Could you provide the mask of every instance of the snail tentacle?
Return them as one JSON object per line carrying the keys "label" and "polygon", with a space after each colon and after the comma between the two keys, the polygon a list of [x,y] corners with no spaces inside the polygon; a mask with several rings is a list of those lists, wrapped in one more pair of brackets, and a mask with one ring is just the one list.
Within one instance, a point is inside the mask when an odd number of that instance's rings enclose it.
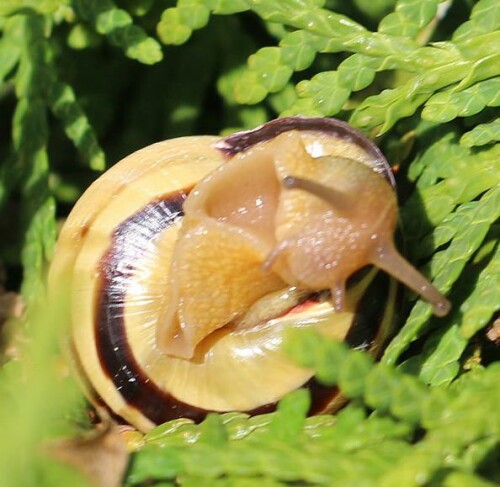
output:
{"label": "snail tentacle", "polygon": [[384,242],[374,248],[371,258],[372,263],[398,280],[417,293],[432,305],[434,314],[439,317],[445,316],[449,311],[451,307],[451,303],[439,292],[435,286],[431,283],[405,259],[401,255],[396,249],[392,242]]}
{"label": "snail tentacle", "polygon": [[355,204],[356,195],[347,194],[343,192],[308,179],[288,175],[283,180],[283,186],[288,189],[301,189],[315,195],[331,204],[335,209],[343,214],[349,214]]}

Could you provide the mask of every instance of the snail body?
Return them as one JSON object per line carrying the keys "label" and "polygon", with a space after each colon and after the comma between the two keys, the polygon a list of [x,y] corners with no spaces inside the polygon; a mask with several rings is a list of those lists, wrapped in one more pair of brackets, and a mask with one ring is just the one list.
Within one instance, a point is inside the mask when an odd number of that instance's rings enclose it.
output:
{"label": "snail body", "polygon": [[384,158],[373,144],[342,122],[325,119],[288,118],[274,121],[257,129],[225,137],[187,137],[160,142],[130,155],[98,179],[78,202],[62,230],[48,282],[55,299],[67,299],[77,360],[94,391],[115,413],[145,432],[156,424],[179,416],[199,420],[209,411],[243,411],[255,413],[271,410],[282,395],[306,384],[313,393],[313,412],[332,410],[339,401],[336,390],[325,391],[313,384],[312,371],[295,366],[281,350],[288,328],[311,326],[326,335],[377,351],[387,334],[392,316],[394,288],[382,273],[363,272],[346,287],[347,278],[369,264],[378,266],[425,294],[439,313],[446,311],[446,300],[397,253],[391,240],[398,219],[393,177]]}

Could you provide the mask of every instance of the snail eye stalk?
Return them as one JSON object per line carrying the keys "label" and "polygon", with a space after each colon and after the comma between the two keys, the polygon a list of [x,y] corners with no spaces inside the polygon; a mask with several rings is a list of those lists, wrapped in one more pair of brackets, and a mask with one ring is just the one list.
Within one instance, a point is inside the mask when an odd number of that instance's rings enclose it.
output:
{"label": "snail eye stalk", "polygon": [[[369,262],[392,276],[417,293],[432,305],[434,314],[439,317],[445,316],[451,308],[450,302],[420,273],[397,251],[393,243],[392,233],[380,234],[374,232],[372,237],[366,244],[371,247],[369,254]],[[301,189],[326,201],[339,213],[344,216],[351,214],[355,214],[360,205],[360,198],[324,185],[311,180],[288,175],[282,181],[282,185],[287,189]],[[332,284],[332,298],[336,304],[336,309],[342,309],[343,293],[337,282]],[[387,183],[379,176],[380,184]]]}
{"label": "snail eye stalk", "polygon": [[282,179],[283,186],[287,189],[301,189],[320,198],[329,203],[338,211],[342,213],[348,214],[353,205],[354,201],[353,196],[316,182],[309,179],[301,178],[289,175]]}

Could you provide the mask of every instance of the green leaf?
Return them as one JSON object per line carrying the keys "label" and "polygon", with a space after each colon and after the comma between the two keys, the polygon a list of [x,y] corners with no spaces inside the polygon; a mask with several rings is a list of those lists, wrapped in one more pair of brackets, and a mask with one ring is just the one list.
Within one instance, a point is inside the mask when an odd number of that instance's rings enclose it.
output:
{"label": "green leaf", "polygon": [[132,15],[137,16],[143,16],[150,12],[154,4],[154,0],[124,0],[128,10]]}
{"label": "green leaf", "polygon": [[13,116],[13,140],[14,158],[22,176],[22,212],[24,220],[22,258],[24,273],[22,292],[29,306],[33,306],[44,294],[44,285],[46,266],[52,255],[56,237],[55,204],[48,187],[49,168],[47,151],[48,137],[48,127],[45,100],[45,90],[48,84],[48,73],[45,63],[48,49],[44,37],[43,18],[33,15],[26,15],[19,26],[23,33],[21,48],[20,65],[16,81],[17,85],[18,102]]}
{"label": "green leaf", "polygon": [[381,18],[385,14],[391,11],[394,7],[396,0],[356,0],[352,3],[354,3],[358,9],[370,18],[376,20]]}
{"label": "green leaf", "polygon": [[460,25],[453,35],[453,39],[456,40],[468,39],[491,31],[498,30],[498,26],[500,23],[500,9],[496,0],[480,0],[474,7],[471,14],[470,20]]}
{"label": "green leaf", "polygon": [[494,437],[487,437],[476,442],[466,449],[463,456],[460,460],[461,465],[457,465],[457,467],[463,467],[463,470],[470,472],[474,472],[481,468],[484,465],[488,463],[492,452],[494,452],[497,447],[498,440]]}
{"label": "green leaf", "polygon": [[[435,335],[432,341],[428,340],[426,343],[426,348],[432,347],[432,351],[424,351],[424,355],[421,367],[420,378],[425,382],[433,386],[444,385],[448,385],[458,374],[460,367],[459,360],[468,343],[464,338],[457,323],[453,325]],[[453,320],[454,324],[457,321]]]}
{"label": "green leaf", "polygon": [[3,29],[3,35],[0,41],[0,85],[12,71],[19,61],[21,52],[20,51],[23,21],[22,17],[14,17],[7,20],[6,24]]}
{"label": "green leaf", "polygon": [[49,98],[52,111],[63,123],[66,134],[73,142],[91,169],[102,172],[105,168],[105,155],[98,142],[96,136],[88,119],[78,103],[75,96],[74,92],[70,86],[61,82],[54,82],[50,89]]}
{"label": "green leaf", "polygon": [[144,436],[144,441],[148,444],[154,444],[162,448],[170,446],[188,444],[198,441],[201,435],[201,429],[190,420],[186,418],[180,418],[165,423],[156,427]]}
{"label": "green leaf", "polygon": [[369,56],[378,57],[386,57],[390,60],[407,65],[412,61],[412,57],[418,54],[417,45],[414,41],[409,38],[392,36],[377,32],[373,33],[369,32],[363,32],[351,37],[343,42],[344,49]]}
{"label": "green leaf", "polygon": [[296,439],[303,430],[306,416],[309,410],[310,404],[310,399],[309,392],[305,389],[299,389],[284,397],[279,403],[276,414],[273,417],[269,426],[269,432],[272,437],[285,441],[290,442]]}
{"label": "green leaf", "polygon": [[31,177],[37,177],[37,182],[25,190],[24,196],[28,202],[24,207],[24,212],[28,221],[22,255],[22,260],[25,271],[22,289],[22,293],[28,303],[32,304],[44,296],[45,286],[45,275],[48,263],[52,257],[55,245],[57,234],[55,216],[55,202],[48,192],[47,187],[47,161],[45,155],[41,155],[33,162],[37,165]]}
{"label": "green leaf", "polygon": [[435,17],[440,0],[399,0],[396,5],[395,11],[383,18],[379,26],[379,32],[396,36],[405,36],[415,38],[425,26],[427,26]]}
{"label": "green leaf", "polygon": [[338,380],[342,393],[352,398],[356,398],[361,396],[365,390],[365,385],[366,377],[374,365],[370,356],[363,352],[354,352],[349,355],[348,360],[339,372]]}
{"label": "green leaf", "polygon": [[[414,200],[409,200],[408,208],[403,211],[412,212],[417,210],[409,204],[414,203],[423,207],[427,221],[434,225],[439,225],[449,213],[454,210],[455,206],[460,203],[466,202],[481,194],[493,185],[498,183],[500,178],[497,174],[498,163],[493,160],[482,160],[473,170],[469,169],[470,180],[465,181],[457,174],[446,178],[436,184],[421,189],[415,196],[416,200],[420,199],[420,203]],[[463,168],[467,170],[464,164],[456,164],[455,169]],[[490,174],[491,179],[487,180]],[[470,159],[474,160],[476,158],[472,157]]]}
{"label": "green leaf", "polygon": [[500,106],[500,78],[495,78],[477,83],[471,87],[459,92],[449,91],[437,93],[428,100],[422,112],[422,119],[443,123],[452,120],[458,116],[466,117],[477,114],[487,106]]}
{"label": "green leaf", "polygon": [[349,89],[349,87],[354,91],[358,91],[365,88],[371,84],[375,77],[376,71],[380,65],[379,59],[359,54],[354,54],[346,59],[339,65],[337,81],[340,86]]}
{"label": "green leaf", "polygon": [[193,30],[203,28],[208,23],[210,15],[210,11],[205,4],[205,0],[178,0],[177,8],[179,11],[179,15],[181,22],[188,26]]}
{"label": "green leaf", "polygon": [[284,64],[281,59],[281,50],[277,47],[267,47],[259,50],[253,55],[249,57],[248,61],[249,69],[256,73],[258,82],[264,87],[267,92],[277,92],[284,88],[293,73],[292,69]]}
{"label": "green leaf", "polygon": [[[500,186],[497,185],[485,193],[480,200],[481,204],[476,207],[469,224],[455,237],[447,249],[436,253],[433,257],[432,264],[434,278],[434,285],[443,292],[447,292],[460,275],[465,265],[480,246],[490,227],[500,216]],[[430,317],[431,311],[429,306],[419,300],[412,310],[406,324],[384,352],[383,359],[386,363],[393,364],[404,350],[423,333]]]}
{"label": "green leaf", "polygon": [[443,485],[445,487],[494,487],[496,484],[488,481],[475,474],[467,472],[456,471],[448,474],[444,480]]}
{"label": "green leaf", "polygon": [[391,413],[398,418],[400,418],[407,422],[416,424],[420,422],[425,402],[427,400],[426,389],[422,383],[409,376],[401,376],[397,389],[395,389],[390,406]]}
{"label": "green leaf", "polygon": [[179,9],[175,8],[168,8],[162,14],[161,19],[157,26],[158,35],[163,43],[167,44],[178,45],[184,44],[190,37],[192,33],[192,29],[190,27],[183,23]]}
{"label": "green leaf", "polygon": [[411,87],[403,87],[392,90],[384,90],[378,95],[366,98],[353,113],[350,119],[350,123],[359,128],[368,129],[379,127],[379,135],[387,131],[400,119],[412,115],[420,105],[424,103],[429,96],[425,94],[420,94],[412,93]]}
{"label": "green leaf", "polygon": [[250,8],[246,0],[212,0],[213,10],[214,14],[228,15],[246,11]]}
{"label": "green leaf", "polygon": [[500,23],[500,5],[494,0],[481,0],[473,9],[471,15],[471,20],[476,23],[479,24],[486,29],[490,31],[497,30]]}
{"label": "green leaf", "polygon": [[116,8],[110,8],[101,12],[96,16],[95,21],[95,27],[97,31],[102,34],[109,34],[118,29],[131,25],[132,19],[130,15],[124,10]]}
{"label": "green leaf", "polygon": [[228,436],[225,428],[220,416],[216,414],[209,414],[205,419],[201,425],[200,432],[200,436],[199,441],[208,445],[211,445],[215,447],[225,445],[228,440]]}
{"label": "green leaf", "polygon": [[101,38],[98,34],[85,24],[76,24],[70,31],[68,35],[68,44],[71,48],[79,50],[97,46],[101,43]]}
{"label": "green leaf", "polygon": [[163,449],[148,445],[142,449],[140,454],[135,456],[132,470],[129,474],[127,481],[127,485],[136,485],[150,480],[150,478],[164,480],[173,479],[182,471],[183,463],[181,452],[173,449]]}
{"label": "green leaf", "polygon": [[424,238],[424,240],[419,247],[421,251],[417,251],[417,256],[421,258],[428,257],[429,255],[428,249],[435,247],[437,248],[442,247],[450,242],[465,226],[470,224],[471,220],[475,214],[475,209],[479,203],[477,202],[472,202],[459,205],[454,212],[446,216],[435,230]]}
{"label": "green leaf", "polygon": [[[0,151],[0,203],[13,228],[0,238],[0,256],[7,264],[9,286],[17,280],[19,248],[11,249],[10,239],[17,234],[23,245],[23,292],[30,308],[43,289],[44,276],[55,238],[55,209],[50,187],[72,189],[57,215],[64,216],[67,206],[93,178],[88,168],[71,164],[64,130],[88,166],[102,170],[105,156],[94,134],[98,133],[112,161],[153,141],[190,134],[225,133],[233,129],[252,128],[278,114],[346,117],[373,136],[384,133],[376,142],[396,166],[406,253],[453,302],[449,317],[432,319],[429,305],[418,300],[404,325],[396,322],[395,337],[380,364],[366,354],[300,329],[286,346],[298,361],[315,372],[315,380],[326,387],[339,387],[350,402],[339,413],[306,418],[310,406],[307,385],[279,401],[276,412],[253,416],[241,413],[209,414],[201,424],[179,419],[159,426],[143,437],[144,445],[132,458],[126,486],[276,486],[296,485],[357,487],[431,485],[494,485],[498,483],[500,372],[496,348],[481,339],[500,307],[498,231],[500,170],[500,131],[495,111],[499,104],[499,0],[466,0],[456,3],[433,0],[355,0],[354,4],[333,0],[191,0],[156,2],[149,0],[5,0],[0,9],[0,60],[0,104],[13,124],[6,120]],[[81,484],[45,459],[32,461],[47,435],[52,414],[68,430],[55,376],[47,373],[57,358],[45,353],[59,344],[52,332],[53,312],[42,311],[52,322],[28,327],[33,350],[23,349],[22,359],[0,367],[0,416],[4,441],[0,442],[2,480],[11,487]],[[167,44],[185,44],[165,49],[169,54],[161,64],[162,50],[155,36]],[[414,295],[404,298],[403,316]],[[151,67],[128,61],[127,57],[157,66]],[[381,19],[378,31],[369,31]],[[107,49],[106,42],[120,49]]]}
{"label": "green leaf", "polygon": [[305,2],[298,0],[279,0],[271,2],[262,2],[255,0],[250,0],[249,3],[254,11],[266,21],[282,23],[299,29],[303,29],[315,34],[329,38],[344,37],[348,37],[365,31],[364,27],[347,17],[328,10],[319,8],[315,2]]}
{"label": "green leaf", "polygon": [[50,14],[57,10],[61,4],[61,0],[3,0],[0,4],[0,16],[7,16],[12,15],[26,11],[38,12],[44,14]]}
{"label": "green leaf", "polygon": [[161,61],[163,56],[160,44],[155,39],[148,37],[142,29],[135,25],[131,25],[120,29],[114,30],[110,35],[111,41],[124,49],[126,56],[145,64],[155,64]]}
{"label": "green leaf", "polygon": [[482,146],[491,143],[500,141],[500,118],[490,123],[485,124],[481,124],[476,127],[472,130],[464,134],[460,139],[460,143],[466,147]]}
{"label": "green leaf", "polygon": [[301,71],[308,68],[313,62],[316,56],[316,52],[311,34],[301,30],[288,33],[280,42],[281,52],[281,61],[288,66],[294,71]]}
{"label": "green leaf", "polygon": [[267,90],[261,83],[258,73],[255,71],[248,70],[243,72],[234,85],[234,99],[241,104],[256,104],[263,100],[267,95]]}
{"label": "green leaf", "polygon": [[466,77],[460,81],[455,90],[458,91],[470,86],[480,81],[500,75],[500,70],[499,66],[500,62],[500,55],[493,54],[479,59],[473,63]]}
{"label": "green leaf", "polygon": [[367,405],[382,412],[388,411],[399,384],[397,377],[390,368],[381,363],[371,371],[369,380],[366,380],[366,386],[364,396]]}
{"label": "green leaf", "polygon": [[133,24],[133,19],[127,11],[119,8],[110,0],[101,0],[97,2],[93,0],[74,0],[74,6],[76,11],[81,18],[91,23],[97,32],[108,37],[111,43],[123,49],[127,56],[140,62],[146,64],[154,64],[160,62],[163,56],[160,44],[153,38],[148,36],[142,28]]}
{"label": "green leaf", "polygon": [[[462,305],[461,310],[463,314],[461,332],[465,338],[470,338],[478,331],[489,323],[495,312],[500,311],[500,246],[497,245],[496,251],[487,266],[482,270],[472,293]],[[497,216],[500,218],[500,211]]]}
{"label": "green leaf", "polygon": [[302,98],[311,98],[318,111],[324,116],[333,115],[339,112],[347,100],[350,94],[350,90],[339,85],[338,78],[338,72],[332,71],[326,71],[316,75],[309,81],[302,81],[297,86],[298,95]]}
{"label": "green leaf", "polygon": [[448,65],[440,66],[433,69],[426,70],[403,85],[395,89],[382,91],[379,95],[368,97],[357,109],[351,117],[351,121],[355,126],[370,128],[383,124],[379,133],[383,133],[393,126],[398,120],[413,114],[419,106],[427,100],[432,92],[468,77],[470,72],[475,70],[471,63],[464,62],[452,66]]}

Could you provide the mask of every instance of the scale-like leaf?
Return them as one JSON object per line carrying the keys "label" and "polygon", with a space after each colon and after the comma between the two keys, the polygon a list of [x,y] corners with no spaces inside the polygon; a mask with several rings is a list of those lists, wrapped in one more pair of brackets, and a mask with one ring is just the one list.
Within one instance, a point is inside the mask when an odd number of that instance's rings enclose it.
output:
{"label": "scale-like leaf", "polygon": [[87,0],[75,0],[74,5],[80,17],[88,22],[95,28],[97,32],[108,37],[113,44],[123,49],[126,55],[145,64],[154,64],[160,61],[163,56],[160,44],[153,38],[148,36],[143,29],[133,24],[133,19],[127,11],[119,8],[110,0],[102,0],[98,2]]}
{"label": "scale-like leaf", "polygon": [[433,336],[431,340],[427,340],[426,346],[430,351],[424,349],[420,371],[420,376],[423,381],[433,386],[448,385],[458,375],[460,368],[459,360],[463,353],[468,343],[457,324],[459,313],[455,311],[454,316],[458,317],[452,320],[452,325],[440,330]]}
{"label": "scale-like leaf", "polygon": [[397,36],[405,36],[415,38],[424,27],[433,19],[436,14],[439,0],[400,0],[397,4],[394,12],[386,16],[381,22],[378,31]]}
{"label": "scale-like leaf", "polygon": [[466,147],[480,146],[500,141],[500,119],[497,119],[490,123],[482,124],[477,126],[472,130],[466,133],[461,137],[460,142],[462,144]]}
{"label": "scale-like leaf", "polygon": [[157,30],[161,40],[166,44],[184,44],[189,38],[194,30],[203,28],[209,22],[210,13],[210,9],[203,0],[180,0],[176,7],[169,8],[163,11],[160,22],[158,23]]}
{"label": "scale-like leaf", "polygon": [[316,51],[314,47],[314,37],[306,31],[298,30],[288,34],[280,41],[281,53],[281,58],[284,63],[289,66],[295,71],[301,71],[308,68],[312,63],[316,56]]}
{"label": "scale-like leaf", "polygon": [[3,34],[0,40],[0,83],[1,85],[17,64],[20,56],[20,37],[22,34],[22,18],[18,17],[14,17],[6,21],[6,24],[3,28]]}
{"label": "scale-like leaf", "polygon": [[179,45],[185,43],[190,37],[193,31],[188,26],[182,23],[179,11],[174,8],[168,8],[162,14],[161,19],[157,27],[158,34],[163,43],[168,44]]}
{"label": "scale-like leaf", "polygon": [[498,30],[498,25],[500,25],[500,9],[496,0],[480,0],[474,7],[469,21],[463,23],[455,32],[453,36],[453,40],[460,40],[473,38],[479,35],[496,30]]}
{"label": "scale-like leaf", "polygon": [[[492,224],[500,218],[500,186],[497,185],[485,193],[480,200],[481,204],[474,208],[474,214],[470,214],[470,223],[457,234],[447,249],[436,253],[432,260],[431,267],[435,285],[444,292],[448,291],[459,276],[467,262],[479,247]],[[390,364],[394,364],[402,352],[415,340],[422,335],[431,313],[431,307],[419,300],[414,307],[405,325],[388,347],[384,353],[383,360]]]}
{"label": "scale-like leaf", "polygon": [[63,123],[66,134],[73,142],[86,162],[93,170],[100,171],[104,170],[105,166],[105,155],[97,140],[96,136],[86,115],[77,101],[73,89],[68,85],[59,81],[54,80],[48,95],[52,111]]}
{"label": "scale-like leaf", "polygon": [[461,332],[465,338],[470,338],[479,330],[487,325],[497,311],[500,310],[500,246],[497,245],[496,251],[488,264],[479,275],[476,284],[472,293],[464,303],[461,308],[462,315],[461,326]]}
{"label": "scale-like leaf", "polygon": [[48,84],[44,63],[47,49],[43,35],[43,19],[35,15],[30,15],[23,18],[22,27],[23,37],[17,90],[19,98],[14,115],[13,124],[13,133],[15,157],[23,176],[22,189],[23,194],[24,238],[22,253],[22,259],[25,270],[22,291],[27,302],[32,305],[44,294],[44,275],[48,261],[51,257],[56,237],[55,204],[48,187],[49,168],[47,151],[48,137],[48,127],[44,91]]}
{"label": "scale-like leaf", "polygon": [[0,16],[7,16],[26,11],[31,11],[45,14],[55,12],[61,5],[61,0],[3,0],[0,4]]}
{"label": "scale-like leaf", "polygon": [[443,123],[449,121],[459,116],[464,117],[474,115],[488,106],[495,107],[500,105],[500,78],[494,78],[474,84],[472,87],[458,92],[453,90],[440,92],[430,98],[426,103],[422,113],[422,119]]}
{"label": "scale-like leaf", "polygon": [[303,81],[297,85],[297,92],[300,97],[311,99],[318,111],[324,116],[333,115],[339,112],[347,100],[350,94],[350,90],[339,85],[338,77],[338,73],[334,71],[330,72],[326,71],[315,76],[309,81]]}
{"label": "scale-like leaf", "polygon": [[291,68],[284,64],[281,58],[282,54],[280,48],[267,47],[261,49],[249,58],[248,63],[250,69],[255,72],[260,83],[268,93],[279,91],[287,84],[293,72]]}
{"label": "scale-like leaf", "polygon": [[176,8],[179,10],[180,19],[193,30],[202,28],[209,22],[210,11],[204,0],[179,0]]}

